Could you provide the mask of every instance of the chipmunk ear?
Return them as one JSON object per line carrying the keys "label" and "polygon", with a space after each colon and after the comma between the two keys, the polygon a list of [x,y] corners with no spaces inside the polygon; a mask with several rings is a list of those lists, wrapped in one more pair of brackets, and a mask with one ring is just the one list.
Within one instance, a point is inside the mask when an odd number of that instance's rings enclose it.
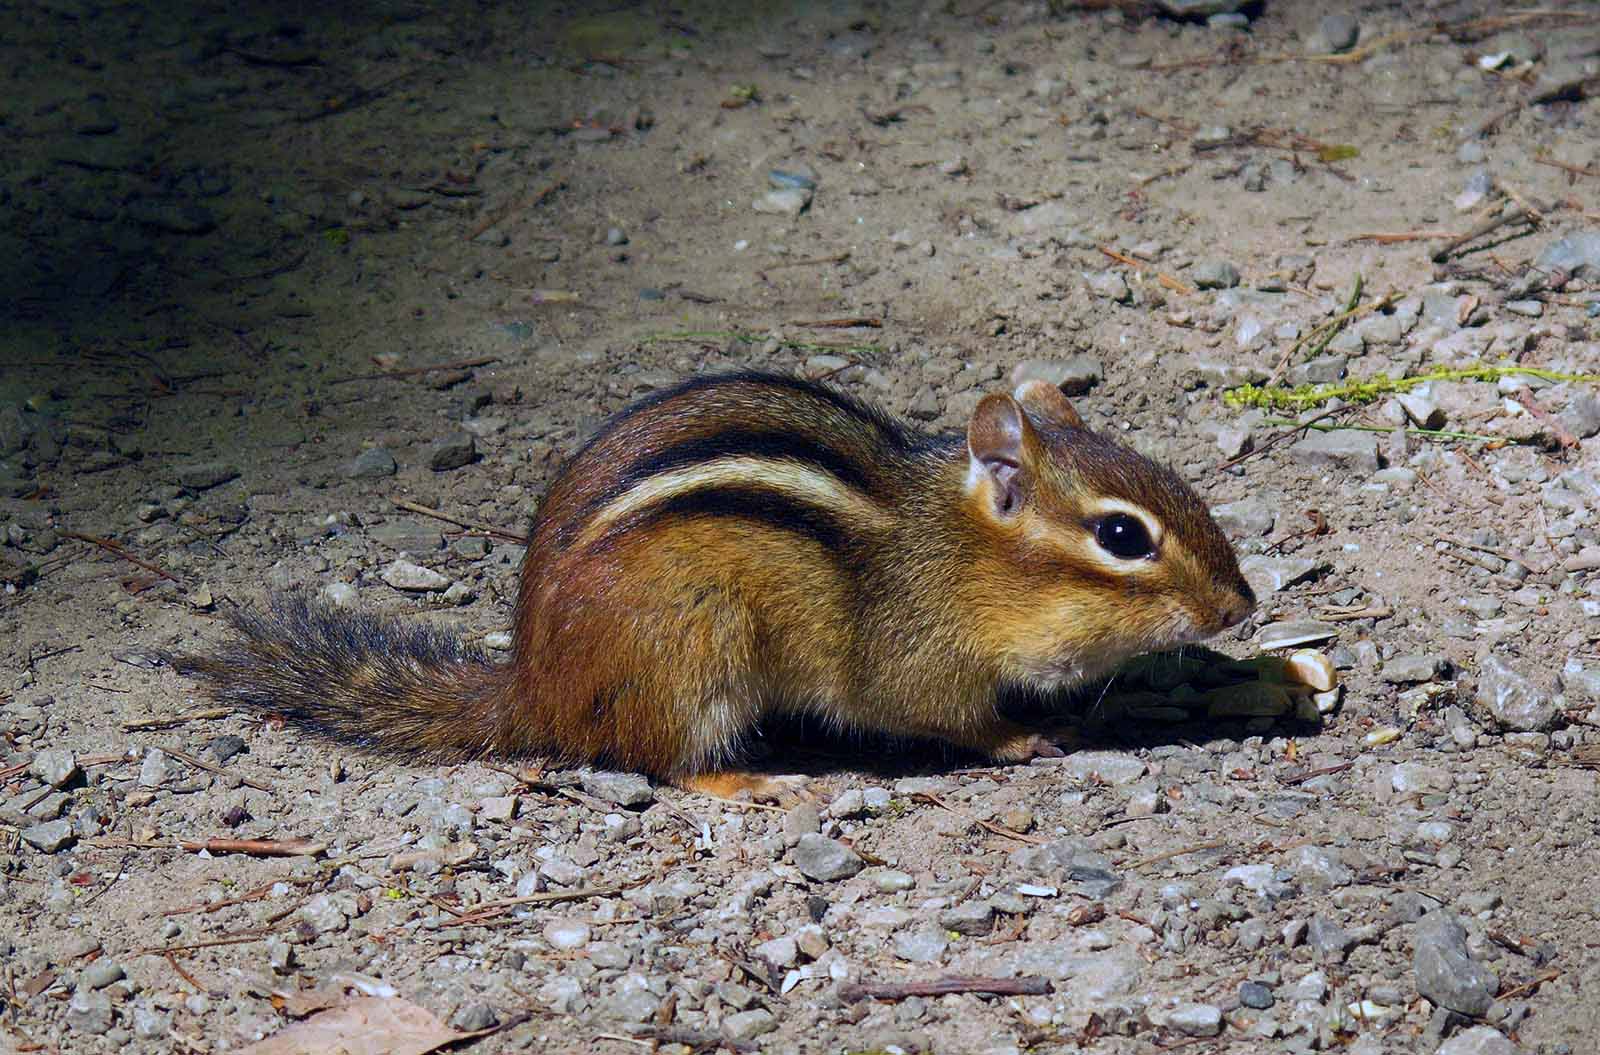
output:
{"label": "chipmunk ear", "polygon": [[1022,508],[1032,482],[1033,470],[1039,442],[1021,404],[1005,394],[989,394],[980,401],[968,426],[969,471],[966,486],[969,493],[987,491],[995,513],[1006,518],[1015,514]]}
{"label": "chipmunk ear", "polygon": [[1036,423],[1046,427],[1080,429],[1086,428],[1083,421],[1059,387],[1042,380],[1035,379],[1023,383],[1016,388],[1014,397]]}

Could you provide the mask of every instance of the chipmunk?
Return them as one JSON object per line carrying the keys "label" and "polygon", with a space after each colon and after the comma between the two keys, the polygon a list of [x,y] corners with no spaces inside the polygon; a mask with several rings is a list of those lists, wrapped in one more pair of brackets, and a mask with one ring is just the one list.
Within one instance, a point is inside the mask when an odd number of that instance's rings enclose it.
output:
{"label": "chipmunk", "polygon": [[717,796],[784,797],[798,782],[729,768],[764,714],[811,714],[832,727],[938,739],[1009,762],[1056,750],[997,709],[1005,689],[1054,692],[1106,673],[1135,654],[1199,641],[1243,620],[1256,604],[1228,541],[1196,494],[1172,472],[1087,427],[1058,388],[1038,380],[980,400],[963,435],[928,436],[835,389],[788,376],[750,373],[695,379],[648,397],[611,420],[562,467],[537,511],[521,573],[512,658],[502,665],[444,632],[286,598],[234,617],[235,639],[218,653],[174,664],[205,679],[217,698],[350,742],[438,760],[524,753],[632,770]]}

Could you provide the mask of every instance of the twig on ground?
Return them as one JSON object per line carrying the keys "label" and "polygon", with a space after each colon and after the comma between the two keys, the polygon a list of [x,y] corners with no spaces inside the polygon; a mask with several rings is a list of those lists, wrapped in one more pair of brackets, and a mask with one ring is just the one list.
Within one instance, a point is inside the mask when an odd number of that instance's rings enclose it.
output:
{"label": "twig on ground", "polygon": [[[1166,272],[1158,270],[1154,272],[1159,283],[1166,288],[1180,294],[1187,295],[1195,293],[1196,288]],[[1141,275],[1151,272],[1140,261],[1108,246],[1100,245],[1098,250],[1108,257],[1132,268]]]}
{"label": "twig on ground", "polygon": [[1522,207],[1514,207],[1496,216],[1481,222],[1464,234],[1451,240],[1432,254],[1431,259],[1434,263],[1443,263],[1469,243],[1500,228],[1521,222],[1534,223],[1532,218]]}
{"label": "twig on ground", "polygon": [[180,840],[177,847],[189,852],[206,852],[214,855],[225,854],[239,854],[256,857],[318,856],[327,850],[327,843],[308,839],[288,840],[212,838],[204,840]]}
{"label": "twig on ground", "polygon": [[219,775],[232,776],[245,785],[272,794],[274,790],[270,785],[259,782],[235,773],[231,773],[216,765],[204,761],[189,753],[170,747],[161,747],[160,750],[186,764]]}
{"label": "twig on ground", "polygon": [[156,718],[143,719],[124,723],[122,727],[124,732],[166,730],[193,721],[208,720],[228,717],[234,713],[233,708],[213,708],[180,715]]}
{"label": "twig on ground", "polygon": [[462,370],[491,364],[500,361],[500,357],[483,357],[474,359],[456,362],[376,372],[333,379],[329,384],[343,384],[357,381],[390,378],[399,378],[429,373]]}
{"label": "twig on ground", "polygon": [[913,795],[913,801],[923,801],[946,810],[961,818],[968,823],[982,828],[994,834],[1031,845],[1044,845],[1050,841],[1041,837],[1019,832],[980,818],[974,817],[952,806],[936,795],[928,792],[919,792]]}
{"label": "twig on ground", "polygon": [[828,264],[842,263],[852,258],[849,250],[833,254],[790,261],[783,261],[762,265],[757,270],[761,272],[790,268]]}
{"label": "twig on ground", "polygon": [[1028,976],[1010,977],[948,976],[943,978],[925,981],[901,982],[863,982],[846,985],[840,988],[839,997],[848,1004],[868,999],[887,1001],[895,1001],[912,997],[923,997],[965,993],[1005,996],[1022,995],[1047,995],[1054,991],[1052,983],[1046,978]]}
{"label": "twig on ground", "polygon": [[871,317],[844,317],[840,318],[807,321],[797,320],[790,321],[787,325],[806,328],[867,328],[880,329],[883,325],[882,319]]}
{"label": "twig on ground", "polygon": [[465,237],[465,241],[471,241],[495,226],[502,223],[514,215],[537,207],[558,191],[565,188],[566,184],[564,180],[555,180],[530,197],[513,204],[482,219],[469,230]]}
{"label": "twig on ground", "polygon": [[1222,848],[1229,844],[1224,839],[1197,844],[1143,859],[1121,867],[1129,869],[1141,869],[1187,854]]}
{"label": "twig on ground", "polygon": [[1348,406],[1331,409],[1270,438],[1258,447],[1218,465],[1215,471],[1223,471],[1250,458],[1263,454],[1295,435],[1315,426],[1319,422],[1336,414],[1353,409]]}
{"label": "twig on ground", "polygon": [[530,539],[526,536],[479,522],[461,519],[436,509],[396,497],[390,500],[395,507],[453,524],[464,529],[477,532],[519,545],[528,545]]}
{"label": "twig on ground", "polygon": [[181,587],[184,586],[183,580],[171,573],[133,555],[116,543],[100,537],[67,530],[58,530],[61,536],[89,543],[105,550],[110,553]]}

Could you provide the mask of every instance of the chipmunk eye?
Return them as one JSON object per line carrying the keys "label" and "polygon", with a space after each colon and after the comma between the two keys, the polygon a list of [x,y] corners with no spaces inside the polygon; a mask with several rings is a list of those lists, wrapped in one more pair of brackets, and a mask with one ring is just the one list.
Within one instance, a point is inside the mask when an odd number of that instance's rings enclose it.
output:
{"label": "chipmunk eye", "polygon": [[1113,514],[1097,521],[1094,526],[1096,540],[1100,547],[1115,557],[1131,560],[1154,556],[1154,545],[1144,525],[1138,518],[1125,514]]}

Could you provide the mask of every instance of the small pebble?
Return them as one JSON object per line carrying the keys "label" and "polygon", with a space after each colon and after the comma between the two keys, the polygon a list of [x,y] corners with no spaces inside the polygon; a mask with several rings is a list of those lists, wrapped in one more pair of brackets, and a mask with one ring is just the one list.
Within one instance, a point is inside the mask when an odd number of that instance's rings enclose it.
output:
{"label": "small pebble", "polygon": [[1440,909],[1425,916],[1415,926],[1413,964],[1417,991],[1434,1003],[1470,1017],[1480,1017],[1488,1011],[1498,990],[1499,983],[1496,974],[1473,959],[1468,949],[1465,929],[1453,914]]}
{"label": "small pebble", "polygon": [[796,867],[809,878],[820,881],[831,881],[850,877],[860,872],[864,865],[862,858],[842,843],[818,834],[807,834],[800,837],[793,851],[793,857]]}
{"label": "small pebble", "polygon": [[443,590],[451,584],[451,580],[441,573],[405,560],[396,560],[386,567],[381,574],[382,580],[394,589],[406,592],[430,592]]}
{"label": "small pebble", "polygon": [[1196,263],[1189,273],[1189,277],[1199,289],[1229,289],[1239,285],[1240,275],[1236,267],[1229,262],[1218,260],[1210,260]]}

